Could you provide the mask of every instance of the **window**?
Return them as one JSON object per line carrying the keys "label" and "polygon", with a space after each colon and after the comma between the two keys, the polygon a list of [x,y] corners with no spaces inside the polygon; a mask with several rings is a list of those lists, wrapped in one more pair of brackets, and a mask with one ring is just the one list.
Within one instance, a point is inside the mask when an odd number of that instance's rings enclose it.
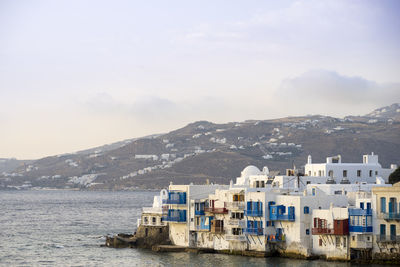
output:
{"label": "window", "polygon": [[306,229],[306,235],[309,235],[309,231],[310,233],[309,229]]}
{"label": "window", "polygon": [[380,200],[381,200],[380,202],[381,208],[381,212],[384,213],[386,212],[386,199],[385,197],[381,197]]}
{"label": "window", "polygon": [[322,246],[322,239],[319,239],[319,246]]}
{"label": "window", "polygon": [[378,175],[378,171],[375,171],[375,175]]}
{"label": "window", "polygon": [[162,231],[162,228],[159,228],[159,232],[161,235]]}
{"label": "window", "polygon": [[312,195],[315,196],[316,194],[316,189],[314,188],[312,188]]}
{"label": "window", "polygon": [[309,214],[309,208],[310,207],[306,206],[304,208],[304,214]]}
{"label": "window", "polygon": [[367,241],[370,241],[370,236],[367,236]]}
{"label": "window", "polygon": [[343,237],[343,247],[346,247],[347,243],[346,245],[347,241],[347,238],[345,237]]}
{"label": "window", "polygon": [[336,237],[336,248],[339,248],[340,246],[340,237]]}
{"label": "window", "polygon": [[369,172],[369,177],[373,177],[372,176],[373,171],[371,169]]}
{"label": "window", "polygon": [[360,208],[363,209],[364,209],[364,202],[360,202]]}
{"label": "window", "polygon": [[332,178],[333,178],[334,173],[331,169],[328,173],[328,176]]}
{"label": "window", "polygon": [[307,176],[311,176],[311,171],[309,171],[309,175]]}
{"label": "window", "polygon": [[343,170],[343,177],[347,177],[347,170]]}
{"label": "window", "polygon": [[156,223],[156,217],[152,217],[152,222],[155,223]]}
{"label": "window", "polygon": [[355,241],[355,236],[352,236],[352,241]]}
{"label": "window", "polygon": [[311,184],[311,182],[310,181],[306,181],[306,184]]}
{"label": "window", "polygon": [[361,177],[361,170],[357,170],[357,177]]}

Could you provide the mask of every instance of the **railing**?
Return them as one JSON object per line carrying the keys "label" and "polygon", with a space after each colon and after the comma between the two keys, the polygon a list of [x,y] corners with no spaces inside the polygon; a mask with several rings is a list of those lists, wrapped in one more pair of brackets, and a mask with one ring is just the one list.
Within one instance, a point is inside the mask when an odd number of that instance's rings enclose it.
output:
{"label": "railing", "polygon": [[334,229],[332,228],[312,228],[312,233],[313,235],[328,234],[334,234]]}
{"label": "railing", "polygon": [[376,242],[381,242],[385,243],[390,242],[400,243],[400,236],[392,235],[387,236],[385,235],[376,235]]}
{"label": "railing", "polygon": [[254,235],[263,235],[263,230],[265,229],[261,228],[246,228],[245,231],[247,234]]}
{"label": "railing", "polygon": [[196,228],[196,230],[201,231],[210,231],[211,227],[210,225],[197,225]]}
{"label": "railing", "polygon": [[263,213],[262,210],[245,210],[244,213],[245,216],[260,217],[264,214]]}
{"label": "railing", "polygon": [[163,219],[163,221],[176,222],[186,222],[186,217],[178,216],[164,216]]}
{"label": "railing", "polygon": [[351,232],[368,233],[373,232],[373,227],[371,226],[354,226],[350,225],[349,227],[349,231]]}
{"label": "railing", "polygon": [[205,210],[195,210],[195,215],[205,215]]}
{"label": "railing", "polygon": [[222,227],[211,227],[211,232],[214,233],[224,233],[224,228]]}
{"label": "railing", "polygon": [[225,207],[221,208],[210,207],[206,207],[205,210],[205,212],[213,213],[218,214],[227,214],[228,212],[228,211]]}
{"label": "railing", "polygon": [[245,220],[235,219],[229,219],[227,223],[230,226],[235,226],[243,228],[245,227]]}
{"label": "railing", "polygon": [[246,241],[246,236],[242,234],[241,235],[237,235],[229,234],[230,235],[226,235],[225,238],[228,241],[238,241],[242,242]]}
{"label": "railing", "polygon": [[245,206],[245,202],[234,201],[232,202],[227,202],[227,207],[228,209],[237,210],[244,210]]}
{"label": "railing", "polygon": [[388,220],[400,220],[400,213],[396,212],[391,212],[387,213],[382,213],[382,215],[383,219]]}
{"label": "railing", "polygon": [[294,213],[292,214],[270,214],[270,220],[273,221],[295,221],[295,215]]}
{"label": "railing", "polygon": [[355,209],[350,208],[348,209],[349,215],[350,216],[372,216],[372,209],[367,209],[353,208]]}
{"label": "railing", "polygon": [[286,236],[285,235],[281,235],[275,234],[277,235],[267,235],[266,237],[266,241],[269,242],[273,243],[276,242],[284,242],[286,240]]}
{"label": "railing", "polygon": [[163,200],[163,204],[175,204],[177,205],[186,204],[186,198],[182,199],[183,198],[180,198],[176,199],[165,199]]}
{"label": "railing", "polygon": [[162,213],[162,208],[160,207],[155,207],[157,208],[151,207],[143,207],[142,210],[143,213],[156,214]]}

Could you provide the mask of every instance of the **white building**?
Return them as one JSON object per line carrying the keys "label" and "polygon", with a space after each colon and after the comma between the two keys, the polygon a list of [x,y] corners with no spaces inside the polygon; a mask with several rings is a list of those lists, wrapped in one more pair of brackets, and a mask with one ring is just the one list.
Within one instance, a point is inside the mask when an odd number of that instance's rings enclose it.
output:
{"label": "white building", "polygon": [[377,177],[382,177],[386,183],[388,180],[388,176],[398,167],[393,163],[389,169],[382,168],[378,161],[378,155],[374,155],[372,152],[371,155],[363,155],[363,163],[342,163],[340,155],[326,158],[326,163],[312,163],[312,159],[311,156],[308,156],[308,160],[305,166],[305,174],[309,176],[319,176],[330,177],[334,179],[338,184],[342,179],[346,179],[350,181],[350,183],[359,183],[363,182],[370,183],[374,183]]}

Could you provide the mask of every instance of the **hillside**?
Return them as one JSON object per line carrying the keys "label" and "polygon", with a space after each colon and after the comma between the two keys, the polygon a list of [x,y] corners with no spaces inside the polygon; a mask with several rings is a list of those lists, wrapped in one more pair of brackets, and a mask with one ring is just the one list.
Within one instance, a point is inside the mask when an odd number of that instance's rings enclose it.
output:
{"label": "hillside", "polygon": [[398,103],[390,106],[378,109],[364,116],[351,116],[341,119],[319,115],[268,120],[236,122],[217,124],[205,121],[195,122],[169,133],[128,140],[105,146],[76,153],[47,157],[20,165],[12,171],[4,171],[0,176],[0,188],[28,188],[35,187],[97,189],[114,190],[140,188],[164,188],[171,180],[175,183],[204,183],[208,178],[211,182],[226,183],[238,176],[243,168],[251,163],[259,167],[268,166],[270,170],[277,170],[282,172],[294,164],[301,168],[305,163],[308,154],[312,154],[314,162],[324,162],[327,156],[341,154],[343,162],[361,162],[361,155],[372,152],[378,154],[380,162],[386,168],[392,163],[400,163],[400,107]]}

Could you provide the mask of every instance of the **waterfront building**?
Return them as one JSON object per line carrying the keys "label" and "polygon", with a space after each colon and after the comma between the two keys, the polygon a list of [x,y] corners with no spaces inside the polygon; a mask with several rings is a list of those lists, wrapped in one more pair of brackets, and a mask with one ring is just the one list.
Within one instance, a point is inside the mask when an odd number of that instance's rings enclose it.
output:
{"label": "waterfront building", "polygon": [[373,254],[373,258],[382,258],[389,257],[400,254],[400,182],[393,185],[393,187],[378,187],[372,189],[373,231],[374,235]]}
{"label": "waterfront building", "polygon": [[[278,253],[285,255],[295,255],[306,258],[316,256],[332,259],[348,260],[353,259],[370,259],[376,257],[399,257],[400,201],[400,185],[393,186],[385,183],[384,177],[376,176],[372,179],[355,176],[350,172],[338,183],[332,183],[332,177],[320,176],[301,176],[297,170],[290,171],[284,176],[271,176],[267,166],[260,170],[254,166],[248,166],[241,172],[241,176],[236,178],[236,183],[232,182],[228,185],[175,185],[171,184],[167,190],[162,190],[159,196],[155,197],[152,208],[145,208],[139,223],[151,226],[168,224],[169,238],[174,245],[195,248],[209,249],[234,253],[252,252],[264,255]],[[366,163],[353,166],[365,165],[362,171],[377,165],[377,156],[372,154],[365,158]],[[330,164],[341,164],[341,160],[331,157],[324,169],[329,171]],[[385,173],[379,168],[378,174]],[[350,165],[342,164],[343,168]]]}

